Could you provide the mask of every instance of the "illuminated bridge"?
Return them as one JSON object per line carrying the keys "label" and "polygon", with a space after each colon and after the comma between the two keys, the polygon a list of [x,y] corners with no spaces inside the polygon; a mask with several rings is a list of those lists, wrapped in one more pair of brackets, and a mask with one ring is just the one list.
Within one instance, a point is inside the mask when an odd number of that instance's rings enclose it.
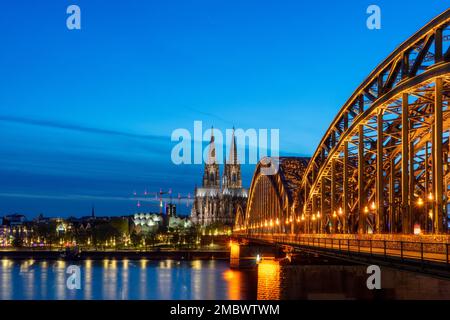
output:
{"label": "illuminated bridge", "polygon": [[324,249],[335,252],[393,256],[403,259],[415,259],[448,263],[449,258],[448,213],[450,190],[449,142],[450,132],[450,9],[429,23],[402,44],[380,64],[354,92],[337,114],[310,159],[296,158],[279,158],[280,168],[276,175],[266,177],[260,173],[262,164],[257,165],[252,182],[246,211],[237,213],[234,234],[235,238],[261,240],[274,243]]}

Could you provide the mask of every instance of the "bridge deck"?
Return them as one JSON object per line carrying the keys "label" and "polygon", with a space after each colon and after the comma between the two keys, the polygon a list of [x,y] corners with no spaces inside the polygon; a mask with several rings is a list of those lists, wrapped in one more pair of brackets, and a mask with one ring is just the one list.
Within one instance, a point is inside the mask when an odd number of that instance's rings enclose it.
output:
{"label": "bridge deck", "polygon": [[449,243],[437,242],[409,241],[400,240],[366,239],[345,239],[326,237],[322,236],[304,235],[299,236],[293,235],[273,234],[275,235],[264,235],[242,236],[249,239],[260,240],[271,243],[326,249],[342,252],[357,254],[366,254],[385,258],[394,257],[401,259],[416,260],[422,262],[427,262],[441,263],[446,264],[448,268],[450,259],[449,250]]}

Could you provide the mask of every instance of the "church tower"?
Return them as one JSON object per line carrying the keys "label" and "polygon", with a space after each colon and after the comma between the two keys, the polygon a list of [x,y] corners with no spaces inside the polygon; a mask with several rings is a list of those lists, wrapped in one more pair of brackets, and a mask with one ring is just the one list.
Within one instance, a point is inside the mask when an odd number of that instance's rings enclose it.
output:
{"label": "church tower", "polygon": [[211,128],[211,139],[209,145],[207,162],[205,164],[205,168],[203,178],[203,188],[220,188],[220,178],[219,167],[216,156],[216,148],[215,146],[213,128]]}
{"label": "church tower", "polygon": [[234,127],[231,141],[230,150],[229,156],[225,163],[223,178],[222,185],[223,183],[223,188],[227,188],[232,189],[242,188],[242,184],[241,173],[240,165],[238,161],[236,140]]}
{"label": "church tower", "polygon": [[219,167],[216,155],[216,149],[213,130],[211,130],[211,138],[208,149],[208,157],[204,168],[202,188],[195,188],[195,194],[194,203],[191,212],[192,223],[205,227],[216,224],[226,226],[232,226],[238,209],[245,211],[248,194],[247,189],[242,188],[241,169],[238,161],[236,141],[234,127],[228,160],[225,161],[224,171],[222,177],[222,181],[220,178]]}

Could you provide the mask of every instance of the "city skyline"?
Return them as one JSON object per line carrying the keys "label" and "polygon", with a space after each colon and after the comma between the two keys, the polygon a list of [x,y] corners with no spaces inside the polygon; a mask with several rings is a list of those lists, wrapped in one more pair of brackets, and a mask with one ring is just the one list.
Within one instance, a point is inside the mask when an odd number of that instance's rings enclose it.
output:
{"label": "city skyline", "polygon": [[[44,2],[28,11],[31,1],[17,1],[0,12],[0,33],[7,49],[0,53],[3,74],[0,80],[3,90],[0,100],[1,166],[2,186],[0,192],[1,214],[19,212],[33,217],[41,213],[51,216],[87,215],[93,203],[99,215],[128,215],[137,210],[131,193],[173,188],[174,193],[192,194],[195,184],[201,184],[202,165],[176,166],[170,162],[171,132],[178,128],[192,128],[193,120],[202,120],[207,128],[212,125],[223,130],[230,127],[280,129],[280,154],[310,156],[333,117],[351,93],[376,65],[412,33],[446,8],[444,3],[411,2],[413,9],[386,1],[378,1],[383,17],[382,30],[370,31],[365,26],[367,2],[320,4],[289,2],[282,8],[273,3],[262,8],[255,2],[229,2],[186,4],[179,2],[170,5],[135,2],[105,5],[99,1],[78,1],[82,11],[82,30],[70,32],[65,26],[67,3]],[[243,185],[249,186],[255,165],[243,166]],[[308,59],[308,50],[315,50],[314,62]],[[314,43],[309,49],[304,43]],[[344,41],[348,49],[341,50]],[[322,90],[326,79],[327,91]],[[400,9],[407,14],[398,15]]]}

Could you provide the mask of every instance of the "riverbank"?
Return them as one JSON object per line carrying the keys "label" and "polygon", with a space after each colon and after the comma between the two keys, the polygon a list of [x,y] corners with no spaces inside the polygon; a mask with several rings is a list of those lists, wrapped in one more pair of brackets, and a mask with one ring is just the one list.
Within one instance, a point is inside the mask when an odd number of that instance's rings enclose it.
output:
{"label": "riverbank", "polygon": [[[222,250],[158,250],[150,251],[128,250],[104,251],[87,250],[81,252],[80,259],[84,260],[87,259],[97,260],[104,259],[124,259],[137,260],[141,259],[160,260],[168,259],[179,260],[225,260],[229,259],[230,254],[228,250],[220,249]],[[55,260],[61,258],[61,252],[56,250],[12,250],[8,251],[0,251],[0,259],[50,259]]]}

